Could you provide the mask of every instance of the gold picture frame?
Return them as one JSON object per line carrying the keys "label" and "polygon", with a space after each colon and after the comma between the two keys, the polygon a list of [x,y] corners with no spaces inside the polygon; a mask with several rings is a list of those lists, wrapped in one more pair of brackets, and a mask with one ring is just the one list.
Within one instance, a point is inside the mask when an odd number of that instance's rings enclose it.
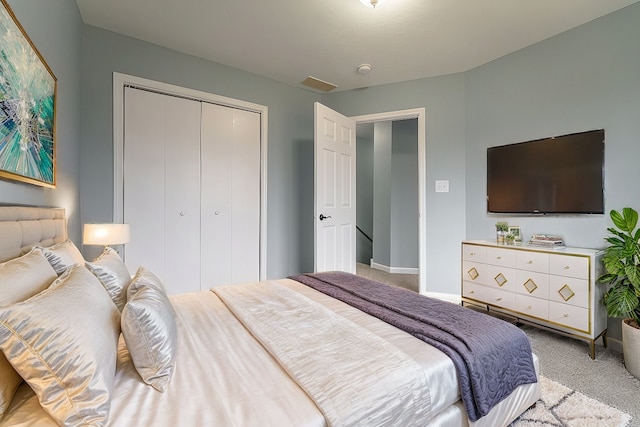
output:
{"label": "gold picture frame", "polygon": [[50,188],[56,188],[56,143],[55,134],[57,87],[57,79],[30,39],[5,0],[0,0],[0,170],[0,177]]}
{"label": "gold picture frame", "polygon": [[522,237],[521,230],[519,226],[509,226],[508,229],[508,234],[510,234],[514,236],[514,241],[517,242],[522,242]]}

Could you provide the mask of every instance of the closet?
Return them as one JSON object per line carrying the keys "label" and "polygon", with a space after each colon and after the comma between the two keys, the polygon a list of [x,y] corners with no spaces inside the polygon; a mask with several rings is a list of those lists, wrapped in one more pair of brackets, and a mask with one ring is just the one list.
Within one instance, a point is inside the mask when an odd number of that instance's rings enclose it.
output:
{"label": "closet", "polygon": [[169,294],[205,289],[214,286],[260,280],[260,186],[261,168],[260,145],[260,113],[131,87],[124,88],[123,162],[123,221],[130,224],[132,237],[125,249],[125,262],[132,273],[142,264],[163,280]]}

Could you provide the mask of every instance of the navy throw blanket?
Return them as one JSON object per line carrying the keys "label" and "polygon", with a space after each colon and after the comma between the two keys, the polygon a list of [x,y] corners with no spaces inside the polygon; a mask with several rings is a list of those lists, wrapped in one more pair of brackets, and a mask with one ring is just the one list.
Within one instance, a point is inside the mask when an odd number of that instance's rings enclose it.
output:
{"label": "navy throw blanket", "polygon": [[424,296],[402,288],[390,286],[348,273],[337,272],[295,275],[290,278],[346,303],[403,330],[442,351],[451,358],[457,370],[462,399],[470,420],[475,421],[484,416],[498,403],[508,396],[518,386],[537,382],[530,344],[525,334],[518,328],[504,321],[458,305]]}

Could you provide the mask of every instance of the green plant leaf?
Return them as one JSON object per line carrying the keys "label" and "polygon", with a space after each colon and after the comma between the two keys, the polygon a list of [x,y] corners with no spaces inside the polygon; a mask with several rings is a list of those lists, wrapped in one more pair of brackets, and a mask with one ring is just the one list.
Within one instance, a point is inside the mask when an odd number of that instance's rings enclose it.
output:
{"label": "green plant leaf", "polygon": [[629,316],[639,308],[640,301],[632,288],[626,285],[622,282],[617,283],[619,284],[613,286],[610,290],[605,293],[604,302],[609,316],[614,317],[625,317]]}
{"label": "green plant leaf", "polygon": [[629,207],[624,207],[621,212],[613,210],[609,213],[615,227],[606,228],[609,234],[605,239],[610,245],[605,249],[603,257],[603,264],[607,273],[598,278],[598,282],[609,286],[603,298],[609,315],[615,317],[631,317],[635,319],[640,318],[640,229],[636,229],[638,222],[638,212]]}
{"label": "green plant leaf", "polygon": [[638,220],[638,213],[633,209],[628,207],[624,207],[621,213],[615,210],[610,211],[610,216],[613,222],[616,227],[624,232],[631,233],[635,228],[637,224]]}

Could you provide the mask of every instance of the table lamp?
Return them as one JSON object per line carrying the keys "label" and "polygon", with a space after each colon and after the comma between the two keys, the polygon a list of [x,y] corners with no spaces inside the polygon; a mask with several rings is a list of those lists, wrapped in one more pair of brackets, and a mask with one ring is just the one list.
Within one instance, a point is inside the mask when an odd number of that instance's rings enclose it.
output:
{"label": "table lamp", "polygon": [[83,245],[100,245],[104,246],[117,245],[128,243],[130,240],[130,229],[129,224],[120,224],[107,223],[103,224],[84,224],[83,237]]}

